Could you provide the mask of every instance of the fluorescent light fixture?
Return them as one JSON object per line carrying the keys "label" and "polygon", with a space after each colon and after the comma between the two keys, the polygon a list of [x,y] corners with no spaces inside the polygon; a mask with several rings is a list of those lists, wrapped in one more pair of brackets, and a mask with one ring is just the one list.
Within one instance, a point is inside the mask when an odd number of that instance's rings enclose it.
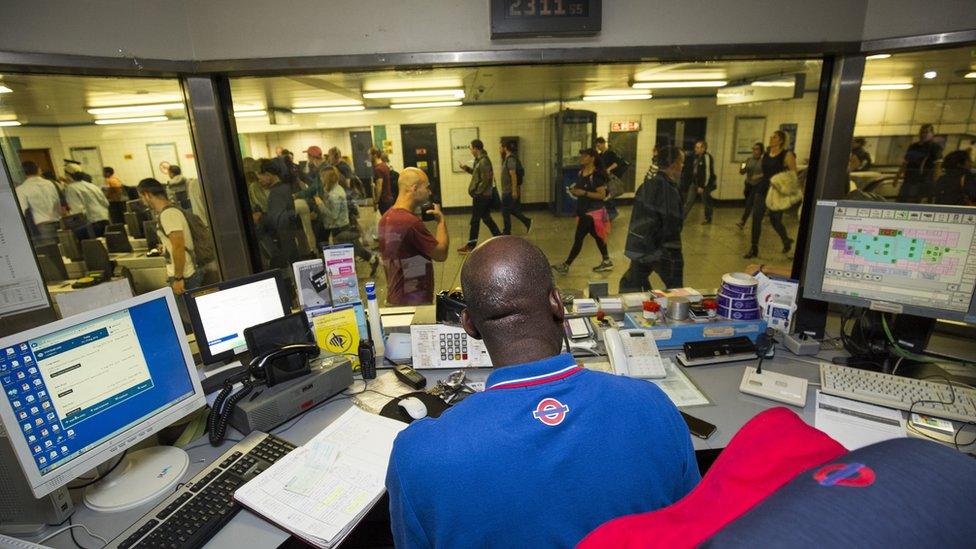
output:
{"label": "fluorescent light fixture", "polygon": [[630,100],[645,100],[650,99],[654,96],[648,92],[643,94],[618,94],[596,95],[584,95],[582,98],[583,101],[607,101]]}
{"label": "fluorescent light fixture", "polygon": [[121,118],[100,119],[93,121],[97,125],[111,125],[118,124],[141,123],[166,121],[170,119],[165,116],[149,116],[147,117]]}
{"label": "fluorescent light fixture", "polygon": [[13,90],[8,87],[1,85],[0,86],[0,93],[12,93]]}
{"label": "fluorescent light fixture", "polygon": [[183,102],[173,102],[169,103],[146,104],[140,105],[128,105],[108,107],[87,108],[87,113],[95,115],[145,112],[157,112],[169,110],[184,109]]}
{"label": "fluorescent light fixture", "polygon": [[727,86],[727,81],[721,80],[698,80],[696,81],[636,81],[631,84],[631,88],[640,89],[695,88],[720,87]]}
{"label": "fluorescent light fixture", "polygon": [[896,83],[892,84],[863,84],[860,89],[863,91],[873,91],[896,90],[907,90],[913,88],[913,84],[907,83]]}
{"label": "fluorescent light fixture", "polygon": [[300,114],[311,113],[347,112],[360,111],[365,110],[365,106],[360,104],[361,105],[337,105],[331,106],[309,107],[295,108],[291,109],[292,113]]}
{"label": "fluorescent light fixture", "polygon": [[0,121],[0,127],[13,127],[20,126],[23,124],[19,121],[15,120],[2,120],[4,121]]}
{"label": "fluorescent light fixture", "polygon": [[934,79],[937,77],[938,73],[934,70],[930,70],[923,73],[923,77],[926,79]]}
{"label": "fluorescent light fixture", "polygon": [[788,78],[790,79],[768,80],[757,80],[752,82],[750,86],[759,87],[774,87],[791,88],[795,86],[795,78]]}
{"label": "fluorescent light fixture", "polygon": [[976,71],[972,71],[963,75],[964,78],[971,79],[976,79]]}
{"label": "fluorescent light fixture", "polygon": [[866,60],[877,60],[886,59],[891,57],[891,54],[885,53],[881,53],[879,54],[874,54],[866,56]]}
{"label": "fluorescent light fixture", "polygon": [[421,97],[452,97],[456,99],[462,99],[466,96],[464,90],[459,88],[441,88],[439,89],[396,90],[363,92],[362,97],[366,99],[398,98]]}
{"label": "fluorescent light fixture", "polygon": [[241,111],[234,111],[235,118],[250,117],[259,117],[268,115],[266,110],[243,110]]}
{"label": "fluorescent light fixture", "polygon": [[390,105],[390,108],[397,109],[430,108],[443,107],[453,107],[460,106],[464,103],[461,101],[439,101],[435,102],[407,103],[395,103]]}

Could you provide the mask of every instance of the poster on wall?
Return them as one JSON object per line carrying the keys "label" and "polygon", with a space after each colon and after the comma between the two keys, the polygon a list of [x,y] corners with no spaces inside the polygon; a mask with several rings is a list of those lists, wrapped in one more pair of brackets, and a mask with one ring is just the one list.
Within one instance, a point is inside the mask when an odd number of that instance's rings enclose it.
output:
{"label": "poster on wall", "polygon": [[92,182],[97,186],[101,187],[104,183],[102,158],[98,146],[92,146],[90,147],[71,147],[69,150],[70,158],[80,163],[82,171],[92,177]]}
{"label": "poster on wall", "polygon": [[798,126],[796,123],[785,123],[779,125],[779,129],[788,135],[788,145],[785,149],[795,152],[795,148],[797,136],[797,132]]}
{"label": "poster on wall", "polygon": [[470,166],[473,160],[469,147],[472,140],[479,138],[479,128],[474,127],[468,128],[451,128],[450,135],[452,162],[452,170],[455,174],[465,172],[460,167],[461,163]]}
{"label": "poster on wall", "polygon": [[748,117],[740,116],[735,118],[735,132],[733,142],[732,162],[740,162],[748,158],[752,153],[752,148],[755,143],[765,143],[765,133],[766,117]]}
{"label": "poster on wall", "polygon": [[162,182],[169,181],[169,173],[163,173],[162,167],[175,164],[180,165],[177,148],[175,143],[162,143],[160,144],[147,144],[147,151],[154,178]]}

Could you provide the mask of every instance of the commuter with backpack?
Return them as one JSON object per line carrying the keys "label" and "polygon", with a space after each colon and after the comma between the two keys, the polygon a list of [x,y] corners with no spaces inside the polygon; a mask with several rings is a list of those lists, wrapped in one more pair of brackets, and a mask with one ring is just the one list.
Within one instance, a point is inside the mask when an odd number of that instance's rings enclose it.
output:
{"label": "commuter with backpack", "polygon": [[511,216],[515,217],[524,224],[527,232],[531,230],[532,220],[521,211],[521,188],[524,177],[524,169],[517,155],[517,147],[514,142],[509,141],[502,144],[501,149],[501,154],[503,161],[501,177],[502,194],[501,209],[503,220],[502,234],[511,236]]}

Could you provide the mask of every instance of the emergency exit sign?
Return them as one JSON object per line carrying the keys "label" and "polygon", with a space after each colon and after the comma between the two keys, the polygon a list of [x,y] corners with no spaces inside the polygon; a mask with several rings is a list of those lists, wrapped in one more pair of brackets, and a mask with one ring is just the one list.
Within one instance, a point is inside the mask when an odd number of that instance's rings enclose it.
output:
{"label": "emergency exit sign", "polygon": [[619,122],[611,122],[611,132],[625,132],[640,131],[640,121],[621,121]]}

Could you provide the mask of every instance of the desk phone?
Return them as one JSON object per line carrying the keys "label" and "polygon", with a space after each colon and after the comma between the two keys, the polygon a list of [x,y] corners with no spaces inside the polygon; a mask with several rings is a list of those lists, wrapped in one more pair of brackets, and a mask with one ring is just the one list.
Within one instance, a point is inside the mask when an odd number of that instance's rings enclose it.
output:
{"label": "desk phone", "polygon": [[640,329],[622,330],[611,328],[606,331],[605,342],[609,359],[614,371],[617,375],[624,375],[637,378],[657,379],[666,377],[666,370],[655,341],[652,334]]}

